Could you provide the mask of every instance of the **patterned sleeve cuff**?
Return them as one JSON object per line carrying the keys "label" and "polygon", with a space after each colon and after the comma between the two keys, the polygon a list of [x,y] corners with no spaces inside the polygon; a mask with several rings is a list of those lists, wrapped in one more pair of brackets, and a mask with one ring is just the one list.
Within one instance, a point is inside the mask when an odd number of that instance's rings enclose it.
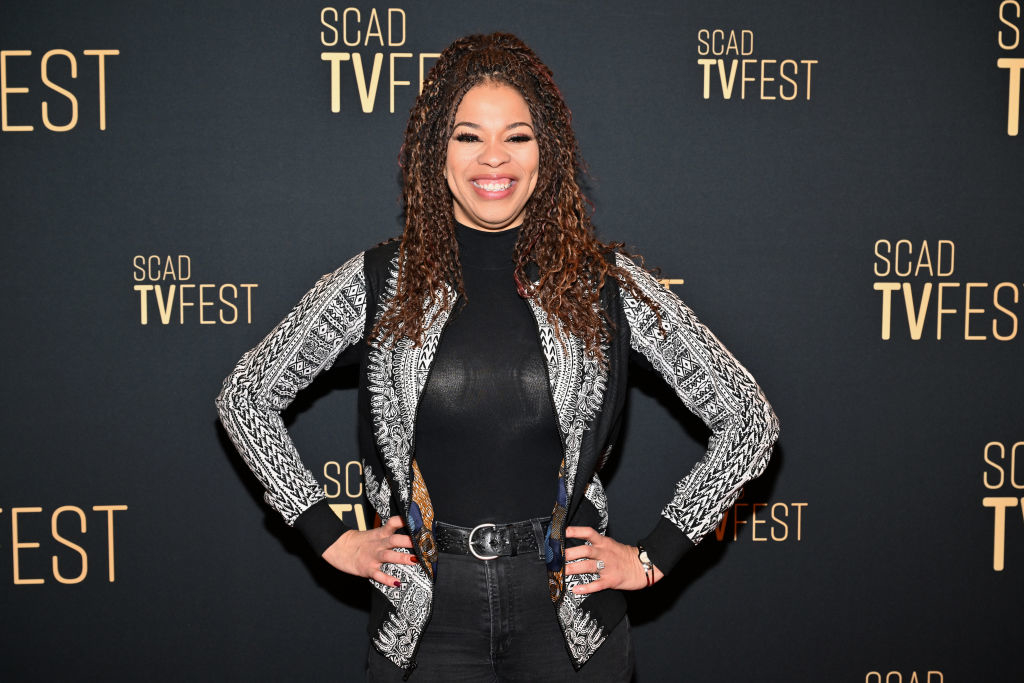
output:
{"label": "patterned sleeve cuff", "polygon": [[664,517],[660,517],[656,526],[648,535],[638,542],[648,551],[648,555],[658,569],[664,574],[668,574],[684,555],[694,548],[695,544],[682,532],[677,527]]}
{"label": "patterned sleeve cuff", "polygon": [[351,529],[333,511],[328,500],[324,499],[310,506],[295,519],[294,527],[299,531],[319,556],[344,533]]}

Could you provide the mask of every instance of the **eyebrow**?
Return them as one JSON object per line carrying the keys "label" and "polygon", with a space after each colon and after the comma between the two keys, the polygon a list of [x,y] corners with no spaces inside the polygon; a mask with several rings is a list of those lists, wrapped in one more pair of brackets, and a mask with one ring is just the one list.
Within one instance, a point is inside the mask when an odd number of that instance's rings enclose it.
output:
{"label": "eyebrow", "polygon": [[[456,128],[460,126],[464,126],[479,130],[483,127],[478,124],[470,122],[456,122],[452,128]],[[505,130],[510,130],[517,127],[524,126],[528,127],[533,131],[533,126],[528,122],[515,122],[506,126]]]}

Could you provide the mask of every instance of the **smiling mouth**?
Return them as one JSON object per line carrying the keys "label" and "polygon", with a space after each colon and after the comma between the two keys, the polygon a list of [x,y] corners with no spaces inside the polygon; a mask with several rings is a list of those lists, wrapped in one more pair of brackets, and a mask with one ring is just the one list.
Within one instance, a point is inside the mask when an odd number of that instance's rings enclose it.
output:
{"label": "smiling mouth", "polygon": [[512,185],[514,181],[512,180],[508,180],[503,182],[487,181],[484,182],[473,180],[470,183],[475,187],[482,189],[489,192],[500,192],[509,189]]}

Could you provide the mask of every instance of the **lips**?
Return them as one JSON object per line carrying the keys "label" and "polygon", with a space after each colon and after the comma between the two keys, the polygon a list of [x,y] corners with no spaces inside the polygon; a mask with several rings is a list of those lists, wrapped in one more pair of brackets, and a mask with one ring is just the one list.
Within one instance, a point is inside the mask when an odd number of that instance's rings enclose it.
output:
{"label": "lips", "polygon": [[477,195],[487,199],[500,199],[508,196],[511,192],[517,181],[513,178],[505,176],[478,176],[470,179],[470,183]]}
{"label": "lips", "polygon": [[515,181],[511,178],[503,177],[499,178],[489,177],[478,177],[470,180],[474,187],[491,192],[500,192],[509,189]]}

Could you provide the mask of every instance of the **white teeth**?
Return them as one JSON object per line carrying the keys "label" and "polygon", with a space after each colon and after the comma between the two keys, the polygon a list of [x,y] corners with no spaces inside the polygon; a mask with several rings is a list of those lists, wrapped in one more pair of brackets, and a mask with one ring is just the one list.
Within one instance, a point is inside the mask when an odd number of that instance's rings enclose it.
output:
{"label": "white teeth", "polygon": [[487,191],[494,192],[504,191],[510,187],[512,183],[511,181],[504,183],[483,183],[475,181],[471,181],[473,185]]}

